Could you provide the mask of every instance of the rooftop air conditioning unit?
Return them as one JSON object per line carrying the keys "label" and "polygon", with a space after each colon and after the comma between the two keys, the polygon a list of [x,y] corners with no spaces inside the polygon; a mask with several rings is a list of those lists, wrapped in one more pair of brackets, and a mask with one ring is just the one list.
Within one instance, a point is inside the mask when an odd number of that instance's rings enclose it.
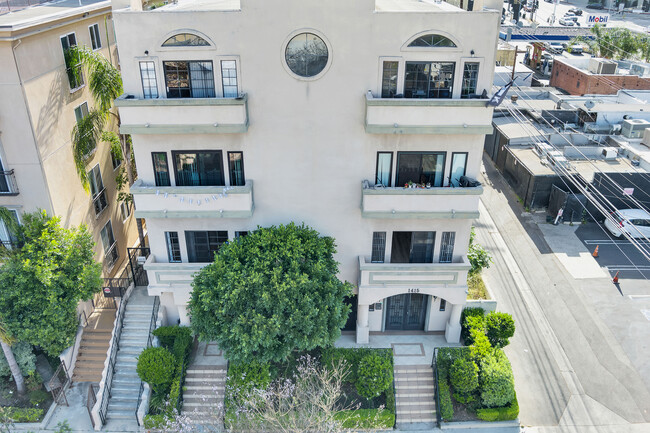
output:
{"label": "rooftop air conditioning unit", "polygon": [[637,75],[641,77],[642,77],[646,76],[650,74],[650,67],[649,65],[637,64],[632,64],[630,67],[629,71],[629,75]]}
{"label": "rooftop air conditioning unit", "polygon": [[650,124],[647,120],[641,119],[627,119],[622,121],[621,128],[621,135],[627,138],[640,138],[643,136],[643,132],[646,128],[650,128]]}
{"label": "rooftop air conditioning unit", "polygon": [[591,73],[600,75],[605,74],[616,74],[618,64],[614,61],[603,59],[592,58],[589,61],[588,69]]}
{"label": "rooftop air conditioning unit", "polygon": [[612,160],[617,158],[618,156],[618,149],[615,147],[604,147],[602,151],[602,155],[605,160]]}

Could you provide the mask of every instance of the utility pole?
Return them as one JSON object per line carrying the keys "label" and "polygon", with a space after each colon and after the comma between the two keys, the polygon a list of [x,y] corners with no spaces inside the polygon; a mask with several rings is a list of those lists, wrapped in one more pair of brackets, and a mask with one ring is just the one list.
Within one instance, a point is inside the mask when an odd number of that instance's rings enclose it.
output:
{"label": "utility pole", "polygon": [[512,70],[511,79],[513,82],[515,75],[515,71],[517,59],[518,49],[518,48],[515,44],[514,60]]}
{"label": "utility pole", "polygon": [[554,4],[553,13],[551,17],[550,24],[553,25],[555,21],[556,17],[556,11],[557,5],[559,2],[559,0],[554,0],[553,2]]}

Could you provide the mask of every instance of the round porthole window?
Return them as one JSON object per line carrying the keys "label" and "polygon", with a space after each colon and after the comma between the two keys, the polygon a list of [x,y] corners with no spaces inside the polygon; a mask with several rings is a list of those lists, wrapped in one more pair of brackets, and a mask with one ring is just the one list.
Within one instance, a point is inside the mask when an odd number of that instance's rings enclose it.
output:
{"label": "round porthole window", "polygon": [[312,33],[306,32],[293,36],[287,44],[285,51],[285,60],[288,67],[293,73],[300,77],[309,78],[317,76],[326,68],[329,58],[329,53],[326,43],[318,36]]}

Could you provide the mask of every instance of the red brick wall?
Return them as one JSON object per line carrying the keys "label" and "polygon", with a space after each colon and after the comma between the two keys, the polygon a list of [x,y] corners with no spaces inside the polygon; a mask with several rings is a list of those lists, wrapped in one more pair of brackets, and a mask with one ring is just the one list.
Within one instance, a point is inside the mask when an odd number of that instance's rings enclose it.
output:
{"label": "red brick wall", "polygon": [[549,85],[556,88],[562,89],[572,95],[597,94],[616,94],[619,89],[642,90],[650,90],[650,79],[636,76],[618,75],[595,75],[587,73],[555,59]]}

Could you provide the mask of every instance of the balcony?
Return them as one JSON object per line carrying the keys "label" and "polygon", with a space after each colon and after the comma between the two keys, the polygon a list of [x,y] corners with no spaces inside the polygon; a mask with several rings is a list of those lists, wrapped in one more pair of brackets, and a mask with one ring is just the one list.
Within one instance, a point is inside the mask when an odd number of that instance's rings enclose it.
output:
{"label": "balcony", "polygon": [[96,218],[100,218],[99,217],[103,211],[108,205],[105,188],[103,188],[100,192],[94,196],[93,201],[93,207],[95,212]]}
{"label": "balcony", "polygon": [[487,105],[488,99],[414,99],[392,98],[375,98],[369,91],[365,97],[365,129],[367,133],[380,134],[486,134],[492,133],[492,120],[493,108]]}
{"label": "balcony", "polygon": [[144,267],[147,272],[149,284],[148,287],[148,292],[150,296],[159,296],[166,292],[172,292],[174,295],[174,302],[178,305],[189,302],[190,293],[192,289],[191,284],[196,273],[210,263],[169,263],[165,262],[161,263],[156,262],[154,255],[152,253],[145,262]]}
{"label": "balcony", "polygon": [[475,219],[479,217],[479,197],[483,190],[482,186],[474,187],[442,187],[420,188],[386,187],[382,188],[366,187],[362,181],[362,192],[361,211],[364,218],[403,218],[420,219],[425,218],[448,219]]}
{"label": "balcony", "polygon": [[247,180],[244,186],[229,187],[219,186],[183,186],[161,187],[144,184],[140,178],[130,187],[133,195],[136,208],[135,214],[136,218],[248,218],[252,216],[254,208],[253,197],[253,180]]}
{"label": "balcony", "polygon": [[207,134],[230,133],[242,133],[247,131],[249,123],[247,102],[248,96],[244,94],[235,98],[175,98],[141,99],[132,95],[124,94],[114,101],[119,110],[121,121],[120,133],[129,134]]}
{"label": "balcony", "polygon": [[0,196],[15,196],[19,194],[19,192],[16,181],[13,169],[8,171],[0,171]]}
{"label": "balcony", "polygon": [[369,305],[391,296],[406,293],[418,293],[441,297],[451,303],[464,303],[466,298],[467,282],[467,274],[471,267],[466,255],[452,263],[371,263],[370,257],[359,256],[359,295],[358,301],[360,305]]}

